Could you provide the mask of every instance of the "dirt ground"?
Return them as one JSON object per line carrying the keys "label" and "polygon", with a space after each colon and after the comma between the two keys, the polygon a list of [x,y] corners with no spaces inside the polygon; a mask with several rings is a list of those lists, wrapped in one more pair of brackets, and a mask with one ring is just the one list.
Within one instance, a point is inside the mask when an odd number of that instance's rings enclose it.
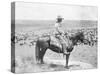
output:
{"label": "dirt ground", "polygon": [[83,45],[75,46],[73,51],[72,52],[70,56],[69,62],[68,66],[69,64],[69,69],[67,69],[63,66],[65,66],[65,56],[64,58],[63,54],[59,54],[52,51],[48,49],[44,57],[44,60],[45,64],[35,64],[35,60],[34,56],[35,48],[36,47],[32,46],[31,47],[27,45],[20,46],[19,44],[16,44],[15,50],[16,54],[16,59],[14,60],[16,60],[15,64],[16,62],[15,70],[16,68],[16,73],[24,73],[37,72],[52,71],[60,71],[75,70],[88,69],[92,69],[97,68],[97,46],[93,46]]}

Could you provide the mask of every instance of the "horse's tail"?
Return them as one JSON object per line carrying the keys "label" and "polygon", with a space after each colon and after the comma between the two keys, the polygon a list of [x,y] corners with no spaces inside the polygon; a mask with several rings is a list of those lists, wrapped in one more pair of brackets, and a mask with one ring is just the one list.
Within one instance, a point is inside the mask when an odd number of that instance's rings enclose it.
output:
{"label": "horse's tail", "polygon": [[40,48],[38,42],[36,42],[35,51],[35,55],[36,63],[38,63],[40,58],[39,54],[40,56]]}

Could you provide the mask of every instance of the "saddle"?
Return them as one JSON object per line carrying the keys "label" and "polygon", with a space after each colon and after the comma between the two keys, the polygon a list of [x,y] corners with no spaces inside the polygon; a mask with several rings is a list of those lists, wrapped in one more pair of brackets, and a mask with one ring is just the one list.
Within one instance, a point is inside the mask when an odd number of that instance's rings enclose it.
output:
{"label": "saddle", "polygon": [[59,37],[51,36],[51,40],[50,44],[56,45],[57,46],[61,48],[62,50],[62,45],[60,41]]}
{"label": "saddle", "polygon": [[57,36],[52,36],[51,39],[51,44],[53,44],[60,47],[62,50],[63,46],[65,48],[70,47],[71,43],[70,41],[69,43],[69,37],[67,35],[67,37],[60,35],[55,35]]}

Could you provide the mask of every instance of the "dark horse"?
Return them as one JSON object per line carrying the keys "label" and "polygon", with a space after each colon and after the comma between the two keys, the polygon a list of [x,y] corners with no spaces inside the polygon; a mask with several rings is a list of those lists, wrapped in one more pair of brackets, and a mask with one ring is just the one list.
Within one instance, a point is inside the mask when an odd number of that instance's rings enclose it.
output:
{"label": "dark horse", "polygon": [[[64,53],[62,49],[64,48],[60,49],[62,48],[59,47],[50,43],[51,42],[50,35],[48,40],[38,39],[36,42],[36,61],[37,63],[41,63],[41,64],[45,62],[43,62],[43,58],[45,54],[45,53],[47,50],[48,49],[49,49],[55,52],[60,53]],[[67,36],[65,33],[65,36],[70,37],[65,39],[68,39],[68,43],[67,41],[68,45],[66,48],[66,51],[69,53],[64,55],[66,55],[66,66],[64,67],[68,68],[68,62],[70,54],[72,51],[75,45],[77,45],[78,41],[79,42],[83,43],[84,39],[84,35],[83,32],[79,32],[75,33],[75,34],[71,36]]]}

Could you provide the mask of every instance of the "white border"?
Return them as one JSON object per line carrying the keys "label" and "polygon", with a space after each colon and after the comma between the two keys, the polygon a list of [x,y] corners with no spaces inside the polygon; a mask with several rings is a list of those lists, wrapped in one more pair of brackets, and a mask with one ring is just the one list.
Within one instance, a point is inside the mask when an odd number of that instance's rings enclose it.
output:
{"label": "white border", "polygon": [[[100,11],[100,0],[1,0],[0,3],[0,75],[1,75],[5,74],[3,75],[14,74],[10,72],[10,56],[11,58],[10,53],[11,55],[10,48],[10,34],[11,26],[10,28],[11,20],[10,22],[11,18],[11,2],[16,1],[32,2],[41,2],[56,3],[68,4],[81,5],[85,5],[94,6],[98,6],[98,11],[99,9],[98,14]],[[49,74],[48,75],[52,74],[59,75],[65,75],[63,74],[72,75],[76,75],[74,74],[81,75],[79,74],[84,75],[91,75],[89,74],[93,75],[96,74],[94,75],[99,75],[100,71],[100,69],[93,69],[91,70],[83,70],[69,71],[65,72],[67,71],[54,72],[50,72],[36,73],[25,73],[28,75],[28,74],[32,74],[41,75],[41,74],[45,75]],[[99,21],[98,24],[98,29],[100,32],[99,25]],[[99,52],[99,48],[98,51],[98,56],[100,56]],[[98,17],[98,21],[100,18],[100,17]],[[100,64],[100,60],[99,58],[99,62]],[[100,16],[99,13],[98,16]],[[100,35],[100,33],[97,34]],[[99,44],[98,47],[100,47]]]}

